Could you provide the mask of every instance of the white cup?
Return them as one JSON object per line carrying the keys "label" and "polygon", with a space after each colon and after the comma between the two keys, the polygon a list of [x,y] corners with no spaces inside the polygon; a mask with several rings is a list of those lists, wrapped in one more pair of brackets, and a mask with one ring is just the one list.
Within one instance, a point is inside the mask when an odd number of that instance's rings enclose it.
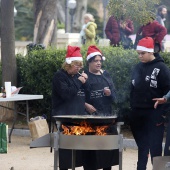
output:
{"label": "white cup", "polygon": [[6,94],[6,98],[11,97],[11,82],[5,82],[5,88]]}

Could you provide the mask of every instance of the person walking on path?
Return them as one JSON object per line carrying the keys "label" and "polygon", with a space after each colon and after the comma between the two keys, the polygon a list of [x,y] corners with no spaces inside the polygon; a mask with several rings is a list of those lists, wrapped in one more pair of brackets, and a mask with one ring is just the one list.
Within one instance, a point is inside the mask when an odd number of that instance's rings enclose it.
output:
{"label": "person walking on path", "polygon": [[[165,27],[165,22],[167,14],[167,7],[164,5],[162,5],[158,7],[157,12],[156,21],[160,22],[158,23]],[[165,44],[166,40],[164,36],[164,40],[163,38],[162,42],[161,46],[162,44],[162,48],[161,48],[164,53],[165,49]]]}
{"label": "person walking on path", "polygon": [[164,95],[169,91],[170,87],[170,74],[169,69],[164,63],[163,59],[160,57],[155,57],[153,53],[154,53],[154,40],[150,37],[145,37],[140,40],[137,46],[137,52],[139,56],[140,63],[135,66],[132,73],[130,98],[131,112],[129,116],[130,120],[130,125],[133,135],[138,147],[138,155],[137,170],[146,170],[146,166],[148,161],[149,154],[150,152],[152,162],[154,156],[162,156],[162,145],[164,130],[164,107],[160,105],[157,109],[154,109],[154,103],[153,98],[158,98]]}
{"label": "person walking on path", "polygon": [[96,26],[95,20],[92,14],[88,13],[84,15],[84,26],[83,24],[82,29],[80,33],[81,39],[81,43],[84,44],[88,45],[92,45],[96,44],[95,40],[96,34],[97,24]]}

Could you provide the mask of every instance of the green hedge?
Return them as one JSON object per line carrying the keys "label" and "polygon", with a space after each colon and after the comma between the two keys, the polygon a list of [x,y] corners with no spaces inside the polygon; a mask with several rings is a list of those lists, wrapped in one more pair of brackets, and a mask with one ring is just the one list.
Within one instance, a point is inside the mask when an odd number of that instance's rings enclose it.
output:
{"label": "green hedge", "polygon": [[49,115],[51,110],[51,91],[52,83],[51,85],[53,75],[61,66],[62,65],[65,53],[65,50],[57,50],[49,49],[47,50],[38,50],[32,51],[29,55],[24,57],[20,55],[17,56],[17,60],[18,80],[18,86],[22,86],[23,87],[21,92],[25,94],[42,94],[44,97],[44,99],[30,102],[32,107],[31,108],[32,113],[35,114],[40,115],[45,114]]}
{"label": "green hedge", "polygon": [[[64,62],[66,50],[64,49],[54,49],[50,48],[45,50],[38,50],[32,51],[30,55],[24,57],[21,55],[17,55],[18,79],[18,86],[23,86],[22,93],[29,94],[40,94],[44,95],[44,99],[35,101],[31,103],[32,108],[31,110],[33,114],[45,114],[49,115],[51,111],[51,96],[52,78],[54,74],[57,70],[61,68],[62,63]],[[103,68],[108,71],[111,75],[116,88],[117,94],[117,102],[113,106],[116,111],[120,111],[117,113],[126,117],[126,116],[129,111],[129,96],[130,78],[132,69],[135,64],[139,62],[137,54],[135,50],[125,50],[120,47],[99,47],[103,53],[106,58],[104,62]],[[164,53],[160,55],[162,55],[164,59],[168,66],[170,66],[170,58],[169,53]],[[85,63],[87,47],[81,48],[81,52],[84,58],[84,63]]]}

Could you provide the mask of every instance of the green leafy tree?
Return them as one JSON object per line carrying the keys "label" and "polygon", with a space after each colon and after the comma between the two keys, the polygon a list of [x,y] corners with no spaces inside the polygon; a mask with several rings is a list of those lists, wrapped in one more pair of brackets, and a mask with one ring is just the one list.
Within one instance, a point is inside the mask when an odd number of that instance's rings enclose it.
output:
{"label": "green leafy tree", "polygon": [[34,19],[33,7],[33,3],[32,0],[15,0],[15,6],[17,10],[17,15],[15,17],[15,32],[16,40],[32,40],[33,38]]}
{"label": "green leafy tree", "polygon": [[160,3],[160,0],[110,0],[107,8],[108,8],[109,13],[110,15],[114,15],[117,19],[121,19],[122,16],[125,18],[123,19],[130,18],[135,22],[137,22],[142,25],[147,23],[151,21],[153,17],[154,19],[155,17],[155,5]]}

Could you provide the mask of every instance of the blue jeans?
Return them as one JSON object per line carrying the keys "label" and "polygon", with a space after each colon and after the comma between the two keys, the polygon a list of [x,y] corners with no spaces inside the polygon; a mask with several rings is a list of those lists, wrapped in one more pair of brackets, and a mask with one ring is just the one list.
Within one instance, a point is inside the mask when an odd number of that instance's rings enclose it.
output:
{"label": "blue jeans", "polygon": [[136,109],[134,110],[133,110],[130,116],[130,124],[132,132],[133,135],[135,140],[138,147],[138,155],[137,170],[146,170],[146,168],[148,160],[149,152],[151,156],[151,162],[153,158],[153,157],[162,155],[162,145],[164,130],[164,122],[161,112],[161,110],[153,109],[148,109],[150,110],[144,109]]}

